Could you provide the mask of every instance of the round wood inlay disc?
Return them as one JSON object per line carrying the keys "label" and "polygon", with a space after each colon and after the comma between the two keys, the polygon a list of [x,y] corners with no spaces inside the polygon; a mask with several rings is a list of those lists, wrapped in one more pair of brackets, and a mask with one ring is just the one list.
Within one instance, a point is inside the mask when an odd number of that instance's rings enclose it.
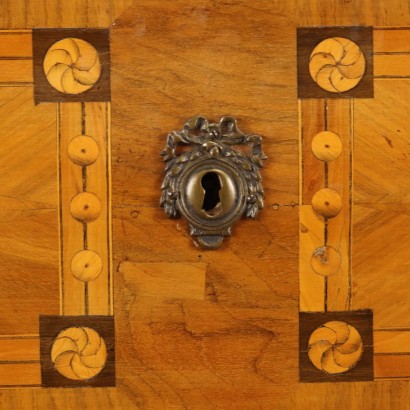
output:
{"label": "round wood inlay disc", "polygon": [[73,258],[71,262],[71,269],[74,276],[79,280],[86,282],[94,280],[99,276],[102,270],[103,266],[101,258],[96,252],[89,250],[84,250],[77,253]]}
{"label": "round wood inlay disc", "polygon": [[82,192],[75,196],[72,200],[70,204],[70,211],[73,217],[79,221],[84,223],[88,223],[93,221],[97,219],[101,212],[101,203],[99,199],[95,194],[87,192]]}
{"label": "round wood inlay disc", "polygon": [[94,163],[98,157],[99,153],[99,146],[97,142],[91,137],[86,135],[82,135],[76,137],[70,141],[68,148],[68,154],[72,162],[80,166],[86,166],[90,165]]}
{"label": "round wood inlay disc", "polygon": [[331,246],[325,246],[317,248],[313,253],[311,260],[311,265],[314,271],[319,274],[323,276],[329,276],[337,273],[341,265],[341,256],[339,252],[335,248]]}
{"label": "round wood inlay disc", "polygon": [[334,189],[329,188],[325,188],[315,193],[312,199],[312,206],[315,211],[320,215],[326,218],[332,218],[338,215],[341,210],[342,206],[342,200],[338,192]]}
{"label": "round wood inlay disc", "polygon": [[314,153],[315,157],[322,161],[326,162],[330,162],[338,158],[342,152],[343,146],[340,137],[336,134],[330,131],[324,131],[319,133],[313,138],[312,143],[312,152]]}

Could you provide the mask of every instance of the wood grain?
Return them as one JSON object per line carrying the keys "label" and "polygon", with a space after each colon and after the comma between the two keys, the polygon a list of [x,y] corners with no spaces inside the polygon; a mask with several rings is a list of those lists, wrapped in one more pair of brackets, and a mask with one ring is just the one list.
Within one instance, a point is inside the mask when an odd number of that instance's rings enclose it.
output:
{"label": "wood grain", "polygon": [[87,190],[97,194],[102,207],[98,220],[88,226],[87,233],[88,248],[94,251],[101,257],[102,263],[102,270],[98,277],[94,280],[89,282],[88,288],[89,308],[89,314],[112,314],[113,309],[111,292],[112,278],[111,260],[112,256],[110,225],[111,225],[110,202],[110,181],[111,177],[108,153],[110,141],[109,136],[109,103],[87,103],[85,106],[85,132],[93,137],[99,146],[99,154],[94,163],[88,166],[86,170]]}
{"label": "wood grain", "polygon": [[352,194],[351,190],[352,182],[351,160],[352,150],[352,102],[348,100],[342,100],[338,101],[328,100],[327,117],[328,128],[337,134],[341,140],[342,144],[342,148],[341,155],[335,160],[328,163],[328,185],[337,191],[341,197],[341,206],[340,213],[334,218],[328,220],[327,225],[327,244],[337,250],[341,258],[341,265],[337,272],[333,275],[329,275],[327,286],[327,305],[329,310],[341,311],[350,309],[351,287],[351,206]]}
{"label": "wood grain", "polygon": [[388,378],[397,379],[401,378],[406,379],[410,379],[410,355],[403,355],[375,355],[374,359],[374,363],[375,379],[390,379]]}
{"label": "wood grain", "polygon": [[410,330],[376,330],[374,333],[374,349],[375,353],[410,353]]}
{"label": "wood grain", "polygon": [[0,362],[9,361],[14,362],[18,361],[22,362],[33,361],[39,361],[40,353],[40,347],[39,340],[38,336],[23,336],[15,335],[17,336],[12,336],[0,338]]}
{"label": "wood grain", "polygon": [[[375,1],[333,2],[294,1],[218,2],[202,1],[191,4],[143,4],[137,9],[126,11],[113,29],[115,47],[126,38],[138,43],[129,49],[147,48],[135,64],[136,54],[128,53],[128,44],[119,49],[122,60],[115,58],[114,83],[123,87],[115,92],[113,159],[118,169],[114,176],[115,184],[121,184],[115,195],[115,239],[128,237],[115,246],[117,262],[129,258],[142,260],[196,262],[199,253],[176,255],[175,250],[188,243],[182,221],[169,223],[155,208],[156,189],[162,177],[158,166],[156,177],[143,175],[148,188],[140,187],[135,199],[135,175],[142,167],[132,162],[146,156],[153,158],[162,147],[158,137],[186,119],[186,106],[181,114],[174,104],[191,106],[192,100],[178,94],[179,84],[193,83],[199,99],[208,98],[202,105],[196,101],[193,109],[211,107],[215,116],[225,113],[224,108],[240,108],[250,130],[259,122],[247,113],[253,105],[258,112],[270,111],[271,116],[259,130],[282,138],[271,146],[269,156],[275,160],[275,173],[268,181],[279,190],[269,194],[269,213],[261,220],[272,239],[259,243],[258,235],[248,223],[238,225],[235,235],[253,237],[252,246],[271,262],[263,277],[273,286],[263,294],[248,291],[254,271],[241,272],[243,262],[234,264],[241,277],[236,279],[228,263],[218,270],[213,267],[206,286],[207,299],[220,301],[193,308],[194,300],[188,315],[180,313],[181,303],[140,304],[126,288],[121,288],[122,278],[117,278],[116,303],[121,333],[118,386],[114,389],[21,389],[1,390],[0,408],[184,408],[192,403],[203,408],[232,408],[232,397],[237,398],[243,408],[272,408],[271,402],[280,409],[408,409],[408,381],[379,381],[375,383],[351,383],[297,384],[296,343],[287,343],[294,334],[297,310],[297,288],[295,284],[296,232],[288,227],[297,226],[295,208],[284,206],[296,201],[284,178],[289,165],[295,163],[293,138],[296,134],[293,116],[296,110],[294,61],[295,26],[351,25],[410,26],[407,2],[399,0],[389,2]],[[363,239],[354,242],[355,265],[360,272],[366,268],[372,252],[364,238],[378,224],[392,219],[392,213],[406,210],[405,192],[406,164],[396,155],[391,166],[383,155],[383,141],[373,135],[367,145],[362,138],[355,150],[369,164],[382,161],[384,169],[401,167],[394,176],[397,185],[378,177],[380,171],[373,167],[366,182],[364,169],[355,158],[355,181],[360,174],[363,181],[355,188],[354,199],[363,203],[355,207],[355,230]],[[1,27],[95,27],[106,19],[111,22],[131,4],[129,0],[116,0],[87,12],[87,6],[94,1],[10,0],[1,4]],[[256,104],[245,81],[245,90],[239,93],[250,105],[242,108],[236,101],[230,77],[236,70],[214,70],[211,63],[203,63],[203,47],[190,47],[190,32],[198,36],[217,52],[222,65],[227,63],[224,45],[234,49],[242,62],[243,35],[249,38],[247,55],[258,48],[263,30],[271,31],[275,25],[287,28],[266,39],[267,53],[282,74],[277,75],[273,86],[267,86],[268,98]],[[239,372],[239,368],[255,369],[256,339],[262,341],[267,323],[272,324],[276,338],[257,364],[259,369],[275,363],[275,383],[282,379],[282,370],[295,381],[281,400],[265,382],[240,385],[249,375]],[[148,155],[136,148],[137,144],[124,139],[125,134],[137,134],[146,119],[133,118],[135,105],[153,108],[142,112],[156,125],[142,127],[141,140],[156,143]],[[406,235],[404,245],[395,252],[399,239],[394,237],[385,257],[401,272],[400,261],[406,260]],[[159,115],[155,113],[158,93],[169,114],[166,124],[157,124]],[[272,310],[251,308],[246,311],[239,307],[268,300],[272,303]],[[204,358],[202,367],[187,367],[186,358]],[[167,39],[172,24],[180,29],[180,37]],[[400,233],[407,222],[404,217],[387,231],[397,229]],[[39,231],[56,224],[42,220],[33,230]],[[188,319],[194,326],[195,333],[186,332],[182,324]],[[227,24],[214,29],[215,13]],[[376,162],[372,156],[371,143],[379,145]],[[375,198],[381,203],[380,210],[366,204]],[[255,20],[255,26],[247,30],[242,21]],[[384,94],[391,103],[384,108],[400,105],[388,94]],[[151,64],[158,52],[160,56],[157,67]],[[375,249],[383,254],[385,248],[381,242]],[[135,102],[135,95],[146,97],[143,102]],[[140,198],[150,198],[151,206],[145,204]],[[206,86],[195,83],[198,75]],[[379,127],[378,117],[368,114]],[[135,82],[129,91],[127,78]],[[222,96],[229,100],[232,93],[231,103],[228,107]],[[248,257],[237,247],[242,260]],[[121,182],[127,173],[131,176],[127,182]],[[394,124],[389,121],[387,129],[394,130]],[[287,305],[286,314],[277,307]],[[210,98],[205,87],[212,85]],[[172,45],[187,52],[175,52]],[[252,64],[256,71],[264,64]],[[177,339],[185,349],[176,348]],[[193,21],[200,28],[190,29]],[[154,5],[159,12],[154,20]],[[365,291],[364,302],[370,304]],[[406,277],[399,273],[398,282]],[[7,203],[8,211],[16,209]],[[57,241],[52,233],[50,243]],[[54,179],[48,192],[53,192]],[[395,145],[391,135],[384,133]],[[254,349],[245,348],[250,342]],[[286,356],[278,356],[285,349]],[[138,335],[136,341],[129,335]],[[171,14],[177,18],[166,19]]]}
{"label": "wood grain", "polygon": [[375,53],[384,53],[388,54],[393,53],[406,53],[410,52],[410,47],[409,43],[410,39],[410,30],[399,30],[379,29],[374,31],[374,49]]}
{"label": "wood grain", "polygon": [[25,362],[21,363],[14,363],[0,364],[0,384],[3,388],[6,387],[24,386],[39,387],[41,384],[41,380],[40,363],[28,363]]}
{"label": "wood grain", "polygon": [[[408,248],[410,238],[406,229],[409,217],[407,188],[408,182],[407,156],[410,154],[406,137],[409,128],[407,118],[410,109],[404,104],[396,104],[398,90],[406,94],[410,84],[407,80],[390,80],[385,79],[375,81],[376,96],[375,100],[355,101],[354,117],[355,139],[355,151],[353,165],[354,190],[353,195],[354,206],[353,211],[353,243],[352,266],[354,287],[353,304],[355,308],[372,306],[374,310],[375,328],[398,327],[408,327],[410,323],[408,315],[409,303],[404,291],[409,285],[408,270]],[[372,171],[370,174],[368,164],[372,164]],[[388,288],[383,285],[389,283]]]}
{"label": "wood grain", "polygon": [[381,77],[399,77],[410,77],[410,71],[409,67],[410,61],[410,55],[396,55],[374,55],[374,75],[376,78]]}
{"label": "wood grain", "polygon": [[0,16],[0,27],[5,28],[27,28],[38,27],[61,28],[81,28],[85,27],[96,28],[107,28],[132,4],[133,0],[72,0],[68,1],[64,0],[18,0],[14,1],[6,0],[2,5],[2,12]]}
{"label": "wood grain", "polygon": [[31,32],[6,32],[2,30],[0,33],[0,58],[25,58],[30,59],[32,56],[32,37]]}
{"label": "wood grain", "polygon": [[[290,82],[290,74],[295,75],[295,66],[279,58],[273,65],[271,56],[278,50],[289,57],[293,54],[294,34],[284,19],[278,18],[275,25],[270,24],[270,15],[257,11],[250,13],[246,1],[216,6],[209,2],[179,1],[167,4],[143,1],[123,15],[111,33],[113,76],[113,101],[123,101],[127,104],[113,104],[113,177],[115,285],[115,300],[127,308],[115,310],[118,327],[118,377],[124,387],[138,392],[136,397],[144,408],[197,408],[273,407],[277,395],[285,394],[297,381],[296,350],[296,333],[288,332],[297,322],[298,289],[297,270],[297,216],[298,185],[296,88],[281,86]],[[234,226],[232,238],[226,238],[220,249],[214,252],[194,248],[184,220],[169,220],[158,206],[164,167],[159,155],[169,131],[179,128],[187,118],[199,113],[216,120],[227,112],[235,116],[241,129],[262,135],[264,150],[269,158],[261,172],[264,181],[266,205],[256,220],[241,220]],[[139,277],[125,274],[118,268],[125,260],[127,264],[168,263],[170,273],[178,270],[179,265],[201,262],[207,266],[204,301],[178,297],[165,299],[139,297]],[[280,126],[271,118],[282,118]],[[135,37],[134,33],[144,33],[142,37]],[[251,39],[246,32],[255,33]]]}
{"label": "wood grain", "polygon": [[[111,266],[111,249],[109,200],[110,196],[109,171],[107,148],[109,141],[108,131],[109,125],[108,119],[109,109],[106,103],[66,103],[58,105],[59,115],[59,162],[60,166],[61,246],[62,275],[61,282],[62,314],[103,314],[108,315],[112,313]],[[85,165],[84,158],[79,162],[77,157],[70,156],[70,147],[81,135],[86,135],[85,139],[90,138],[98,149],[95,155],[91,152],[94,161]],[[78,254],[84,251],[91,251],[97,257],[101,267],[97,273],[83,274],[71,269],[79,264],[73,264],[73,259],[78,258]],[[84,261],[84,268],[90,268],[87,261]],[[81,145],[83,150],[88,146]]]}
{"label": "wood grain", "polygon": [[171,265],[167,262],[153,263],[133,263],[125,261],[120,264],[118,269],[128,283],[133,286],[132,291],[138,298],[163,299],[189,299],[204,300],[205,296],[205,283],[206,267],[204,263],[193,263],[189,264],[175,263]]}
{"label": "wood grain", "polygon": [[70,205],[73,199],[83,191],[83,185],[82,168],[71,161],[68,155],[68,147],[71,140],[77,136],[82,134],[82,110],[81,103],[66,103],[62,104],[58,104],[58,133],[59,189],[61,213],[60,214],[60,222],[61,276],[60,280],[61,294],[61,313],[64,315],[76,314],[77,315],[85,314],[86,305],[85,294],[85,284],[73,276],[71,269],[71,262],[74,256],[80,251],[84,249],[84,224],[74,218],[70,209]]}
{"label": "wood grain", "polygon": [[33,83],[33,65],[31,60],[10,60],[0,60],[0,83],[17,83],[29,84]]}
{"label": "wood grain", "polygon": [[301,101],[301,137],[302,151],[300,160],[304,162],[301,163],[302,171],[302,205],[311,204],[313,195],[319,190],[325,188],[325,175],[324,171],[325,167],[324,163],[315,156],[312,150],[312,142],[317,134],[327,130],[326,117],[326,102],[320,99],[305,99]]}
{"label": "wood grain", "polygon": [[299,255],[299,276],[300,298],[300,311],[325,311],[325,280],[324,276],[320,275],[313,269],[312,262],[312,258],[315,251],[324,245],[324,222],[316,215],[311,206],[306,205],[299,207],[300,230],[299,239],[300,254]]}
{"label": "wood grain", "polygon": [[[302,176],[302,203],[311,203],[314,213],[308,211],[305,206],[300,208],[301,229],[300,238],[300,269],[301,311],[344,310],[349,309],[351,289],[350,254],[351,228],[350,208],[351,198],[351,163],[352,103],[348,100],[301,100],[302,114],[300,118],[302,129],[302,156],[301,160]],[[324,264],[316,263],[319,259],[314,256],[326,255]],[[330,145],[335,146],[337,155],[329,154]],[[322,272],[326,277],[316,277]],[[324,233],[319,233],[321,228]]]}
{"label": "wood grain", "polygon": [[1,143],[0,150],[1,159],[0,164],[1,177],[0,192],[0,264],[1,290],[0,307],[2,322],[0,333],[4,335],[38,333],[37,320],[39,313],[55,314],[59,311],[58,282],[58,237],[56,228],[58,215],[58,196],[56,190],[56,113],[54,107],[34,106],[31,87],[1,87],[0,92]]}

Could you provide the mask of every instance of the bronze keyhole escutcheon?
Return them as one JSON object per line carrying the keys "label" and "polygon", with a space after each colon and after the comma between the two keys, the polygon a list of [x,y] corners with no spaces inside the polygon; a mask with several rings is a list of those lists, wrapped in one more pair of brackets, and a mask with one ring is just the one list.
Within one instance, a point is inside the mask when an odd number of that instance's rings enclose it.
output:
{"label": "bronze keyhole escutcheon", "polygon": [[266,157],[261,148],[262,138],[257,135],[244,133],[239,129],[235,118],[228,116],[222,117],[219,123],[210,123],[205,117],[197,116],[188,120],[180,131],[173,131],[168,134],[166,146],[161,154],[166,164],[160,204],[170,218],[181,215],[189,221],[190,233],[201,246],[210,249],[219,247],[225,236],[230,236],[233,224],[243,215],[253,218],[263,207],[264,192],[259,171]]}

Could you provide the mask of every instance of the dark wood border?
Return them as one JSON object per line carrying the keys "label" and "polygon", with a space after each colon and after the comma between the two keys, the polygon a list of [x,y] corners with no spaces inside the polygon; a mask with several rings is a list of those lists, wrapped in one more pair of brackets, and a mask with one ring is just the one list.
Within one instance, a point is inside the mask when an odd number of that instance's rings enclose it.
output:
{"label": "dark wood border", "polygon": [[[34,99],[36,104],[43,102],[107,102],[111,100],[110,85],[110,54],[109,29],[33,29],[33,67],[34,89]],[[43,60],[48,49],[56,42],[68,37],[80,38],[92,44],[96,49],[98,53],[102,67],[102,73],[97,83],[90,89],[80,94],[73,95],[61,93],[49,84],[43,70]]]}
{"label": "dark wood border", "polygon": [[[373,367],[373,312],[370,310],[362,310],[358,311],[332,312],[300,312],[299,317],[299,371],[300,381],[305,383],[328,382],[339,382],[370,381],[374,380]],[[308,341],[313,331],[327,322],[332,320],[343,321],[355,327],[362,337],[364,348],[363,354],[357,365],[347,372],[342,374],[331,375],[323,372],[314,367],[308,356]]]}
{"label": "dark wood border", "polygon": [[[373,98],[374,93],[373,80],[373,27],[353,26],[351,27],[306,27],[297,29],[297,70],[298,92],[298,98]],[[310,55],[316,45],[325,39],[330,37],[345,37],[355,42],[361,49],[365,57],[366,63],[366,68],[364,76],[357,86],[350,90],[342,93],[335,93],[329,92],[323,89],[316,84],[310,75],[309,68]]]}
{"label": "dark wood border", "polygon": [[[40,325],[40,349],[41,369],[42,387],[100,387],[115,386],[115,339],[114,318],[111,316],[40,316],[39,327]],[[51,349],[52,343],[56,336],[64,329],[71,327],[90,327],[100,334],[107,346],[107,360],[104,369],[96,376],[90,379],[83,381],[70,380],[61,375],[55,368],[51,360]]]}

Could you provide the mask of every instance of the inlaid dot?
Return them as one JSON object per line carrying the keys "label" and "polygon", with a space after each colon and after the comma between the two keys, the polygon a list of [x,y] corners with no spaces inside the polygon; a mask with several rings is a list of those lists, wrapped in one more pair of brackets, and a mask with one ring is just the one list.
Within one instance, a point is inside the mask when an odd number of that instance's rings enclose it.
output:
{"label": "inlaid dot", "polygon": [[99,153],[99,145],[92,137],[85,135],[74,137],[69,144],[68,149],[68,155],[72,162],[80,166],[86,166],[90,165],[94,163],[98,157]]}
{"label": "inlaid dot", "polygon": [[342,206],[342,200],[336,189],[326,188],[315,193],[312,199],[312,206],[315,211],[320,215],[327,218],[332,218],[339,214],[341,210]]}
{"label": "inlaid dot", "polygon": [[331,246],[324,246],[318,248],[313,252],[311,260],[311,265],[314,271],[319,274],[323,276],[329,276],[337,273],[340,268],[341,264],[341,256],[339,252],[335,248]]}
{"label": "inlaid dot", "polygon": [[79,280],[86,282],[92,281],[96,279],[100,274],[102,270],[103,266],[101,258],[96,252],[89,250],[84,250],[79,252],[72,258],[71,265],[71,270],[74,276]]}
{"label": "inlaid dot", "polygon": [[330,131],[324,131],[319,133],[313,138],[311,147],[315,157],[322,161],[329,162],[333,161],[339,157],[342,151],[343,147],[340,137],[336,134]]}
{"label": "inlaid dot", "polygon": [[101,203],[96,195],[88,192],[82,192],[75,196],[72,200],[70,204],[70,211],[73,217],[79,221],[84,223],[88,223],[93,221],[97,219],[101,212]]}

